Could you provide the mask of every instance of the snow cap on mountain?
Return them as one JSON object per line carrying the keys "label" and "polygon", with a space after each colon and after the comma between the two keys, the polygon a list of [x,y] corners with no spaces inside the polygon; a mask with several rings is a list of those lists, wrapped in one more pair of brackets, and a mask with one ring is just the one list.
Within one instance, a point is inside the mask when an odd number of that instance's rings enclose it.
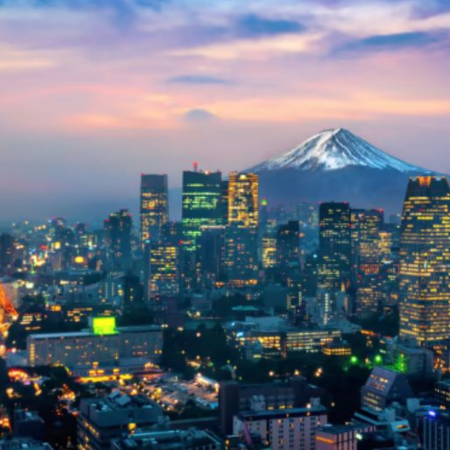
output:
{"label": "snow cap on mountain", "polygon": [[373,146],[361,138],[342,128],[323,130],[287,153],[272,158],[248,170],[256,172],[286,169],[296,169],[308,171],[329,171],[341,169],[350,166],[362,166],[382,170],[393,170],[404,173],[429,172],[422,168],[412,165],[392,156]]}

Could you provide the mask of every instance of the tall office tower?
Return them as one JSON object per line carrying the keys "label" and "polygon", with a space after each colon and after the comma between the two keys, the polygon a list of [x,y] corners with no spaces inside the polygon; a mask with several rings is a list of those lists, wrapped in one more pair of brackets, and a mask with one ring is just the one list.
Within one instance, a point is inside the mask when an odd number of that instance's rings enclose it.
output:
{"label": "tall office tower", "polygon": [[222,226],[206,226],[201,228],[201,234],[198,240],[198,258],[199,278],[204,287],[212,287],[224,283],[226,278],[225,253],[225,235],[226,227]]}
{"label": "tall office tower", "polygon": [[299,265],[299,248],[300,240],[299,236],[300,230],[298,221],[289,221],[287,224],[279,226],[277,232],[277,260],[278,264],[281,268],[298,267]]}
{"label": "tall office tower", "polygon": [[223,224],[222,195],[222,181],[220,172],[211,173],[206,171],[195,171],[183,171],[183,178],[182,209],[182,220],[184,247],[186,251],[193,252],[196,250],[197,240],[201,233],[201,227],[206,226],[215,226]]}
{"label": "tall office tower", "polygon": [[382,229],[384,221],[384,214],[382,210],[373,209],[371,210],[351,210],[352,256],[353,263],[352,264],[353,280],[356,290],[356,313],[359,315],[369,315],[377,312],[379,306],[383,299],[383,284],[379,277],[381,264],[380,239],[380,232]]}
{"label": "tall office tower", "polygon": [[257,174],[247,173],[249,174],[233,172],[229,174],[229,184],[228,189],[229,195],[228,206],[228,225],[237,225],[243,228],[258,228],[259,222],[259,206],[258,202],[259,190],[259,178]]}
{"label": "tall office tower", "polygon": [[221,196],[222,218],[222,224],[225,225],[228,223],[228,216],[229,210],[228,212],[229,204],[229,184],[228,180],[224,180],[222,181],[221,192]]}
{"label": "tall office tower", "polygon": [[326,289],[332,291],[336,291],[340,290],[342,283],[348,284],[350,276],[351,258],[351,245],[350,208],[348,203],[339,203],[331,202],[321,204],[319,210],[319,254],[318,283],[320,288]]}
{"label": "tall office tower", "polygon": [[110,260],[113,269],[125,271],[130,270],[132,261],[131,254],[131,243],[132,215],[125,209],[120,210],[120,211],[110,214],[109,218],[104,221],[104,242],[110,256]]}
{"label": "tall office tower", "polygon": [[168,175],[149,174],[141,174],[141,181],[140,208],[141,232],[141,241],[143,246],[146,240],[158,241],[160,239],[161,229],[165,223],[169,220],[168,178]]}
{"label": "tall office tower", "polygon": [[226,244],[226,262],[227,266],[228,280],[231,285],[240,286],[248,284],[256,284],[258,277],[258,237],[259,215],[259,179],[258,175],[233,172],[229,174],[228,222]]}
{"label": "tall office tower", "polygon": [[143,298],[143,289],[139,277],[135,276],[131,274],[128,274],[123,277],[122,285],[123,283],[123,301],[125,305],[134,305],[142,302]]}
{"label": "tall office tower", "polygon": [[262,237],[262,255],[261,259],[262,261],[262,265],[264,269],[269,269],[275,267],[277,263],[277,241],[276,237],[269,234],[267,234]]}
{"label": "tall office tower", "polygon": [[266,198],[263,198],[260,203],[260,209],[259,213],[260,221],[260,231],[262,235],[265,231],[269,220],[269,212],[268,203]]}
{"label": "tall office tower", "polygon": [[183,237],[182,230],[182,222],[177,222],[169,221],[163,225],[161,232],[161,236],[160,240],[162,243],[176,245],[181,245]]}
{"label": "tall office tower", "polygon": [[302,226],[313,227],[317,227],[318,221],[317,209],[313,204],[302,202],[297,205],[296,212],[297,218],[301,225]]}
{"label": "tall office tower", "polygon": [[173,296],[178,294],[180,290],[180,270],[179,247],[168,243],[159,243],[149,240],[145,242],[144,253],[144,294],[146,301],[158,301],[164,296]]}
{"label": "tall office tower", "polygon": [[404,203],[401,223],[399,256],[400,260],[399,279],[400,305],[400,336],[404,339],[410,338],[425,346],[436,348],[450,336],[450,192],[448,180],[443,177],[422,176],[415,178],[410,178]]}

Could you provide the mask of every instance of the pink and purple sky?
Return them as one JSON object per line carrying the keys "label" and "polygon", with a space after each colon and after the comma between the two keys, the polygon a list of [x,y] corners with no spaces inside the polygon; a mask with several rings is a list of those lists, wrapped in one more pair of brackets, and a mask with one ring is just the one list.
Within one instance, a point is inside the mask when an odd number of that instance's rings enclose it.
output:
{"label": "pink and purple sky", "polygon": [[119,206],[134,208],[137,201],[140,172],[168,173],[172,187],[180,186],[181,172],[198,160],[202,168],[228,170],[244,169],[268,157],[287,150],[323,128],[346,127],[389,153],[421,166],[450,174],[450,2],[435,0],[303,0],[0,0],[0,223],[13,218],[65,215],[83,220],[83,211],[105,212]]}

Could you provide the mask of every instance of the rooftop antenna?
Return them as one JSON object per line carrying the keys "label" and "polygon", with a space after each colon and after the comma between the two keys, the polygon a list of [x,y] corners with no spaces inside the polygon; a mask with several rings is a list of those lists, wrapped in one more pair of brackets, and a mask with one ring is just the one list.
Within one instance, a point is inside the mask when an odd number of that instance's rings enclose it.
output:
{"label": "rooftop antenna", "polygon": [[194,162],[193,165],[194,172],[197,172],[198,170],[198,162]]}

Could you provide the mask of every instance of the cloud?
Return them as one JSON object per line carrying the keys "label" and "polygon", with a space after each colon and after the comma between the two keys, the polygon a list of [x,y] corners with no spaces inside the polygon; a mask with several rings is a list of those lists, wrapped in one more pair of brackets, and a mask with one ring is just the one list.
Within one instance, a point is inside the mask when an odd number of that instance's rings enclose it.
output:
{"label": "cloud", "polygon": [[170,78],[167,80],[169,83],[182,84],[199,84],[197,85],[208,84],[216,85],[225,84],[231,84],[228,80],[221,78],[213,76],[205,75],[181,75],[176,77]]}
{"label": "cloud", "polygon": [[269,19],[261,17],[257,15],[246,15],[239,20],[237,24],[238,34],[245,37],[273,36],[275,35],[296,33],[304,30],[304,26],[295,21],[278,19]]}
{"label": "cloud", "polygon": [[437,37],[429,33],[423,32],[406,32],[402,33],[370,36],[363,39],[353,41],[343,46],[341,50],[390,50],[421,47],[432,44],[438,41]]}
{"label": "cloud", "polygon": [[316,43],[323,37],[320,33],[306,35],[306,34],[295,35],[291,34],[263,38],[257,40],[247,39],[243,39],[222,43],[217,43],[201,46],[175,50],[169,53],[174,56],[194,56],[201,57],[213,60],[258,60],[263,61],[269,59],[275,55],[291,54],[310,53],[317,48]]}
{"label": "cloud", "polygon": [[217,116],[208,110],[200,108],[196,108],[198,109],[192,109],[186,112],[183,117],[186,121],[191,122],[198,122],[209,121],[217,119]]}

